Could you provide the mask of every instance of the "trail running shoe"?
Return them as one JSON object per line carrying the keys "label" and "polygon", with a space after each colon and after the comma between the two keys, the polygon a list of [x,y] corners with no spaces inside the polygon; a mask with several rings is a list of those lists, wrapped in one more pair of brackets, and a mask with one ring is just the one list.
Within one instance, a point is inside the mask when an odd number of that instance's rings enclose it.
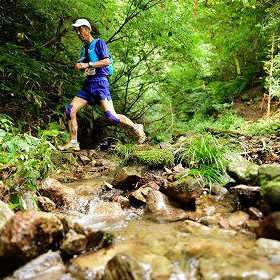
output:
{"label": "trail running shoe", "polygon": [[144,131],[143,126],[142,124],[136,124],[137,127],[134,130],[138,138],[138,143],[140,144],[144,143],[146,139],[146,135]]}
{"label": "trail running shoe", "polygon": [[77,144],[73,144],[70,142],[62,146],[59,146],[58,148],[59,150],[67,152],[67,151],[69,152],[73,152],[80,151],[80,147],[78,142]]}

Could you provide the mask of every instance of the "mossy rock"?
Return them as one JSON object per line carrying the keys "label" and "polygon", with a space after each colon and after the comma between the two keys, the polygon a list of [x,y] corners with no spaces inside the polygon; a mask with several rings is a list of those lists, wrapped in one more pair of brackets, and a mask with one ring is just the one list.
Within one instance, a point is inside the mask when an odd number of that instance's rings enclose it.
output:
{"label": "mossy rock", "polygon": [[205,186],[205,182],[200,178],[195,178],[191,176],[187,176],[177,180],[169,185],[169,187],[173,188],[179,191],[186,191],[186,192],[190,191],[203,190],[203,189]]}
{"label": "mossy rock", "polygon": [[137,151],[133,154],[133,158],[137,160],[139,162],[148,165],[149,167],[153,167],[157,168],[167,166],[165,167],[170,167],[174,165],[174,157],[172,152],[168,150],[164,150],[155,148],[155,149],[139,151]]}
{"label": "mossy rock", "polygon": [[[280,182],[280,164],[263,164],[265,165],[261,165],[258,170],[258,175],[259,181],[261,185],[266,185],[268,182],[273,181],[278,181]],[[280,183],[278,184],[280,185]]]}
{"label": "mossy rock", "polygon": [[280,210],[280,179],[279,181],[275,180],[276,181],[270,181],[265,184],[264,183],[261,187],[261,194],[262,194],[264,198],[274,211],[276,210]]}
{"label": "mossy rock", "polygon": [[259,166],[249,161],[243,160],[239,161],[234,161],[230,162],[227,168],[227,172],[230,177],[234,179],[237,183],[252,184],[256,184],[258,180],[258,172]]}

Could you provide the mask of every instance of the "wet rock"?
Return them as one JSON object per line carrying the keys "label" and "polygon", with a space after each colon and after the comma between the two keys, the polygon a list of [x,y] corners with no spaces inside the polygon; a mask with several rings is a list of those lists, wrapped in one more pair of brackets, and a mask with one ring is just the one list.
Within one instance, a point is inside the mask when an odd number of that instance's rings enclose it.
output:
{"label": "wet rock", "polygon": [[271,255],[276,254],[280,254],[280,241],[278,241],[270,239],[263,238],[259,238],[256,242],[257,247],[258,245],[259,250],[264,251],[266,254]]}
{"label": "wet rock", "polygon": [[112,200],[114,202],[116,202],[120,204],[122,208],[123,209],[130,208],[131,206],[130,200],[127,198],[123,196],[119,195],[118,196],[114,196]]}
{"label": "wet rock", "polygon": [[75,203],[75,192],[73,189],[62,184],[58,181],[54,179],[50,178],[48,178],[43,182],[41,187],[40,190],[42,194],[52,200],[57,206],[61,206],[67,208],[72,208]]}
{"label": "wet rock", "polygon": [[150,266],[142,263],[142,264],[132,257],[127,255],[123,253],[119,253],[110,260],[107,264],[105,270],[105,278],[109,280],[121,279],[132,280],[140,280],[148,278],[149,280],[151,271],[150,270]]}
{"label": "wet rock", "polygon": [[58,252],[48,252],[38,257],[17,270],[10,277],[6,277],[5,280],[50,280],[48,279],[56,280],[60,280],[66,269],[60,256]]}
{"label": "wet rock", "polygon": [[91,162],[91,159],[88,157],[84,155],[79,155],[79,159],[84,166]]}
{"label": "wet rock", "polygon": [[144,187],[152,188],[154,190],[159,190],[160,188],[160,187],[155,181],[151,181],[141,187],[145,188]]}
{"label": "wet rock", "polygon": [[1,229],[5,224],[9,218],[11,218],[14,214],[14,213],[7,204],[0,200],[0,231]]}
{"label": "wet rock", "polygon": [[269,238],[270,239],[280,240],[280,212],[274,212],[267,216],[264,220],[260,225],[261,226],[257,229],[257,233],[259,237]]}
{"label": "wet rock", "polygon": [[243,160],[241,161],[242,160],[238,161],[232,161],[228,166],[227,171],[228,175],[232,177],[237,183],[252,184],[254,184],[253,185],[257,183],[259,166],[251,162]]}
{"label": "wet rock", "polygon": [[250,217],[254,219],[262,219],[264,217],[262,212],[258,209],[254,207],[250,207],[248,210]]}
{"label": "wet rock", "polygon": [[[211,216],[205,216],[200,219],[199,220],[200,223],[207,226],[218,225],[221,219],[221,214],[218,213],[218,214]],[[228,227],[229,229],[229,226]]]}
{"label": "wet rock", "polygon": [[249,215],[247,213],[240,211],[236,211],[238,212],[235,212],[228,217],[228,222],[230,226],[231,227],[233,228],[242,227],[247,220],[249,219]]}
{"label": "wet rock", "polygon": [[133,192],[129,195],[129,198],[131,202],[137,205],[145,205],[146,203],[146,198],[148,194],[149,191],[154,190],[150,187],[140,187],[140,188]]}
{"label": "wet rock", "polygon": [[179,209],[177,205],[173,202],[165,195],[159,191],[150,191],[147,196],[146,199],[146,207],[145,209],[150,218],[152,218],[156,220],[173,221],[184,219],[188,216],[187,215],[182,209]]}
{"label": "wet rock", "polygon": [[135,170],[126,168],[122,168],[117,174],[114,179],[112,183],[113,186],[117,188],[125,188],[132,189],[134,188],[136,183],[141,179],[141,175],[138,174]]}
{"label": "wet rock", "polygon": [[54,215],[50,213],[40,212],[34,212],[32,209],[25,212],[18,212],[9,219],[1,230],[0,235],[0,255],[2,260],[12,265],[18,263],[24,263],[51,249],[56,247],[58,243],[62,238],[63,230],[63,226],[60,220]]}
{"label": "wet rock", "polygon": [[40,196],[38,198],[38,204],[41,210],[47,212],[51,212],[55,210],[56,206],[54,202],[50,199],[48,197]]}
{"label": "wet rock", "polygon": [[247,229],[248,229],[252,232],[256,232],[257,228],[260,226],[260,222],[256,220],[252,220],[251,219],[247,220],[245,224]]}
{"label": "wet rock", "polygon": [[120,219],[126,215],[120,204],[116,202],[109,202],[96,199],[95,200],[91,200],[89,203],[89,214],[92,214],[95,218],[97,220],[108,220]]}
{"label": "wet rock", "polygon": [[66,235],[65,238],[62,243],[61,248],[63,250],[69,254],[69,255],[73,255],[78,254],[85,250],[87,246],[87,240],[85,235],[76,233],[75,231],[70,229]]}
{"label": "wet rock", "polygon": [[204,181],[201,179],[194,178],[190,176],[188,176],[169,184],[165,190],[165,193],[170,197],[176,201],[185,204],[189,204],[194,203],[196,199],[202,195],[204,189],[203,189],[205,185]]}

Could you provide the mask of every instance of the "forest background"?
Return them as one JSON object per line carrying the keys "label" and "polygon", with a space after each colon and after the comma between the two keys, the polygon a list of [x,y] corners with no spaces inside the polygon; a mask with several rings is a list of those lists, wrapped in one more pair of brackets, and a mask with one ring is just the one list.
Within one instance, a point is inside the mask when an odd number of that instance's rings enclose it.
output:
{"label": "forest background", "polygon": [[[156,144],[165,141],[171,142],[188,131],[202,133],[208,128],[238,131],[250,135],[277,134],[280,126],[277,108],[280,91],[280,55],[279,51],[280,25],[280,2],[270,0],[167,0],[110,0],[106,1],[40,0],[5,0],[0,2],[0,82],[1,99],[0,104],[0,161],[2,175],[7,168],[15,168],[9,174],[7,183],[14,193],[20,193],[19,189],[36,187],[37,180],[44,178],[55,165],[50,147],[64,142],[68,136],[66,130],[65,109],[81,85],[83,77],[75,72],[74,65],[82,45],[70,26],[77,18],[87,18],[98,27],[113,56],[115,73],[111,79],[111,90],[116,111],[125,114],[134,121],[143,123],[151,143]],[[87,106],[79,115],[79,140],[84,148],[91,148],[105,136],[115,135],[121,143],[130,142],[130,137],[119,127],[108,125],[99,108]]]}

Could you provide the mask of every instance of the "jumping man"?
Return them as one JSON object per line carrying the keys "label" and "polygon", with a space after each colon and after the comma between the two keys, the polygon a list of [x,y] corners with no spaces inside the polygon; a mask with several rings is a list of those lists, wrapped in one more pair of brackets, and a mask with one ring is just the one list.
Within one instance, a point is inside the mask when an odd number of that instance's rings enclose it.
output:
{"label": "jumping man", "polygon": [[92,27],[87,19],[78,19],[73,25],[79,39],[85,44],[81,51],[79,62],[75,66],[76,71],[84,71],[85,78],[82,88],[73,99],[70,105],[68,105],[66,112],[71,137],[71,141],[65,145],[61,147],[61,150],[66,150],[79,151],[80,149],[77,139],[78,124],[76,116],[79,110],[80,110],[88,104],[94,105],[96,104],[100,105],[107,118],[112,122],[116,123],[121,123],[134,130],[138,138],[138,143],[141,144],[147,139],[142,124],[135,124],[130,119],[123,115],[116,113],[113,104],[111,95],[109,89],[109,83],[108,79],[111,70],[110,65],[110,55],[106,44],[102,39],[94,38],[91,34]]}

